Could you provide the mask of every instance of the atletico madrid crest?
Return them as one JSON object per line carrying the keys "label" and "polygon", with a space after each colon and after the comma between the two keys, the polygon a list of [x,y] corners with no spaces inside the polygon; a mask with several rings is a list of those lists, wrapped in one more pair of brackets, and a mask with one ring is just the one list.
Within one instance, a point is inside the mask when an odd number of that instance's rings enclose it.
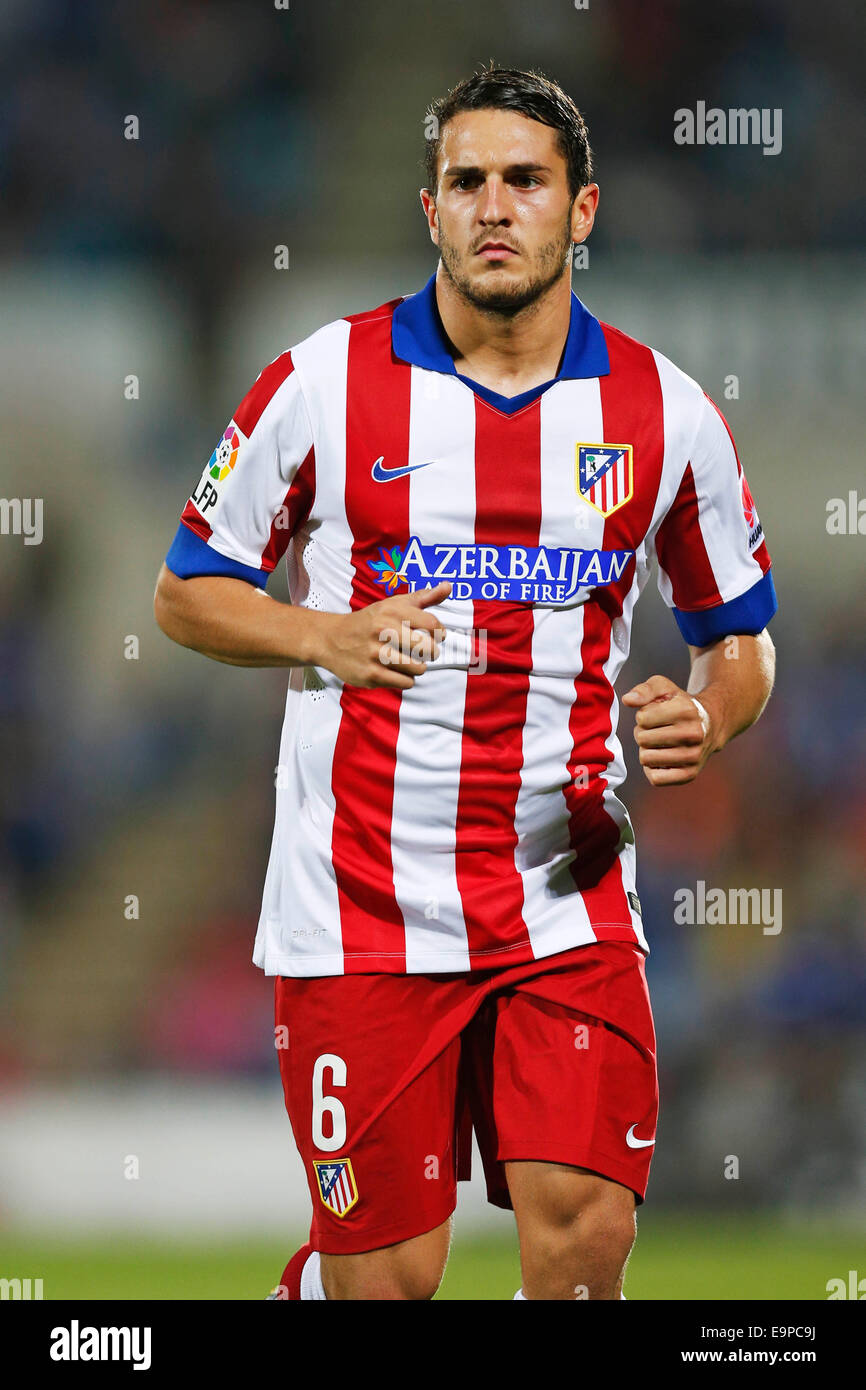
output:
{"label": "atletico madrid crest", "polygon": [[336,1216],[342,1218],[354,1207],[358,1200],[358,1193],[350,1159],[346,1158],[341,1160],[313,1161],[313,1166],[316,1174],[320,1196],[324,1205]]}
{"label": "atletico madrid crest", "polygon": [[631,499],[633,492],[633,445],[606,444],[577,444],[576,487],[579,494],[604,517],[609,516]]}

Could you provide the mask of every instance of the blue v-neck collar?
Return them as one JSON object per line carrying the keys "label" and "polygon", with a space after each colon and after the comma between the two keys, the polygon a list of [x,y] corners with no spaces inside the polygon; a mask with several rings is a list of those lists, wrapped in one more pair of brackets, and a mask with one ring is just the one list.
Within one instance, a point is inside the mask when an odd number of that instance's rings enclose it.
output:
{"label": "blue v-neck collar", "polygon": [[569,329],[561,366],[557,376],[514,397],[503,396],[457,372],[438,310],[435,287],[436,277],[435,271],[421,291],[406,297],[394,310],[392,320],[392,349],[396,358],[427,369],[456,376],[483,399],[505,413],[514,413],[533,401],[559,380],[597,377],[610,374],[610,366],[605,338],[599,322],[572,291]]}

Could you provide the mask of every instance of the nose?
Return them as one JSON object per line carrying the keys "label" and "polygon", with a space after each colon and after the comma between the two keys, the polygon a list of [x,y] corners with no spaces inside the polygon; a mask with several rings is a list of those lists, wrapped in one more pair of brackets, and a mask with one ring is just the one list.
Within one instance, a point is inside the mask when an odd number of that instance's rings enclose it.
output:
{"label": "nose", "polygon": [[491,175],[485,181],[479,204],[478,216],[480,222],[486,225],[497,225],[508,222],[507,192],[503,181],[499,175]]}

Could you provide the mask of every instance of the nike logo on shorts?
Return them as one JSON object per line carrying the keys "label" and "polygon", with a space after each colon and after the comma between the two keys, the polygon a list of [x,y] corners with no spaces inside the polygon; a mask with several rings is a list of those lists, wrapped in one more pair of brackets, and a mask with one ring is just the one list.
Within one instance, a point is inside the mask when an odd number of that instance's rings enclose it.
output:
{"label": "nike logo on shorts", "polygon": [[634,1130],[637,1128],[635,1123],[629,1129],[626,1135],[626,1142],[628,1146],[633,1149],[638,1149],[654,1145],[655,1139],[642,1140],[634,1137]]}

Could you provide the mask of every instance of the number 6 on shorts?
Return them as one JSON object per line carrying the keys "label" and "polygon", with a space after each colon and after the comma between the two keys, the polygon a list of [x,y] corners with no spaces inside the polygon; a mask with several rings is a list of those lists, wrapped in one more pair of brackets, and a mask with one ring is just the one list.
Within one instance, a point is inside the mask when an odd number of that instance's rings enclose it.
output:
{"label": "number 6 on shorts", "polygon": [[[335,1054],[327,1053],[319,1056],[314,1063],[312,1082],[312,1135],[315,1148],[325,1152],[334,1152],[343,1147],[346,1141],[346,1118],[344,1106],[338,1098],[323,1093],[324,1072],[329,1069],[332,1074],[332,1086],[341,1088],[346,1086],[347,1068],[345,1060]],[[322,1128],[322,1120],[325,1113],[331,1116],[331,1136],[326,1138]]]}

